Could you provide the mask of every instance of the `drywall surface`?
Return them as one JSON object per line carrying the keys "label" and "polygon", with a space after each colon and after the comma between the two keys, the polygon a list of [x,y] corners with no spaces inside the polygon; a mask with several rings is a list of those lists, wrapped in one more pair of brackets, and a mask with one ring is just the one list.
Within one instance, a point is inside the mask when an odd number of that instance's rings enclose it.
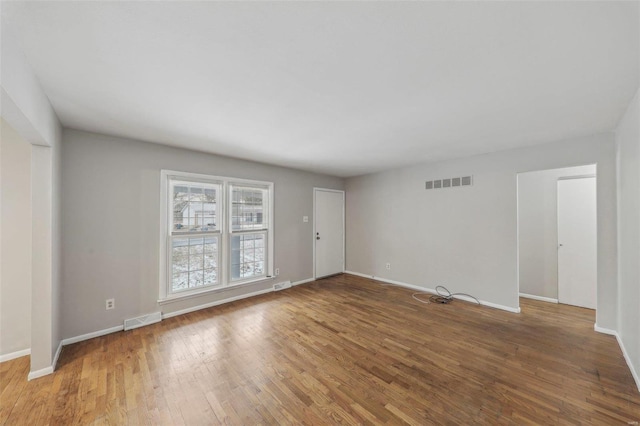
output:
{"label": "drywall surface", "polygon": [[4,120],[0,120],[1,184],[0,192],[2,209],[0,219],[1,236],[0,289],[0,356],[29,349],[31,345],[31,221],[31,144],[26,141]]}
{"label": "drywall surface", "polygon": [[62,218],[61,214],[62,208],[62,184],[61,180],[62,174],[62,152],[61,131],[60,134],[56,139],[56,143],[51,147],[52,167],[51,187],[52,193],[52,263],[51,276],[52,290],[51,305],[52,309],[51,324],[52,335],[51,346],[51,350],[53,361],[56,361],[55,356],[62,339],[61,326],[61,317],[63,313],[61,310],[62,282]]}
{"label": "drywall surface", "polygon": [[52,146],[59,142],[60,134],[60,124],[54,111],[38,80],[5,20],[0,27],[1,36],[0,51],[2,59],[0,66],[1,82],[1,109],[2,117],[18,131],[23,139],[32,144],[47,146]]}
{"label": "drywall surface", "polygon": [[640,374],[640,106],[639,93],[636,93],[616,131],[618,168],[618,210],[619,226],[618,230],[619,246],[619,325],[618,332],[637,375]]}
{"label": "drywall surface", "polygon": [[[597,322],[603,327],[615,328],[617,296],[616,217],[616,186],[614,133],[603,134],[450,161],[431,163],[353,178],[346,179],[347,215],[347,270],[430,288],[443,284],[453,291],[470,293],[481,299],[511,308],[518,308],[517,265],[517,191],[516,175],[522,172],[597,163],[598,177],[598,299]],[[425,180],[473,175],[473,186],[425,191]],[[391,263],[391,270],[384,268],[387,262]]]}
{"label": "drywall surface", "polygon": [[565,177],[596,174],[596,167],[592,165],[585,166],[547,170],[523,173],[518,175],[518,218],[519,288],[522,293],[554,299],[558,298],[558,253],[557,249],[558,239],[557,216],[557,182],[559,178]]}
{"label": "drywall surface", "polygon": [[52,209],[53,204],[52,163],[52,148],[44,146],[33,145],[31,158],[32,222],[32,289],[31,312],[32,332],[31,373],[52,367],[53,356],[51,348],[53,347],[52,324],[54,313],[52,309],[52,299],[55,292],[53,278],[53,232]]}
{"label": "drywall surface", "polygon": [[[158,310],[167,313],[269,288],[276,282],[287,280],[296,281],[313,278],[312,243],[313,187],[343,189],[343,179],[136,141],[66,129],[63,134],[62,167],[63,235],[62,240],[63,262],[62,332],[64,339],[124,324],[122,320]],[[160,169],[165,169],[274,182],[275,223],[274,236],[275,243],[274,266],[281,270],[278,279],[158,306],[159,288],[160,191]],[[114,310],[105,311],[106,298],[116,298]],[[303,223],[302,216],[309,216],[309,222]]]}

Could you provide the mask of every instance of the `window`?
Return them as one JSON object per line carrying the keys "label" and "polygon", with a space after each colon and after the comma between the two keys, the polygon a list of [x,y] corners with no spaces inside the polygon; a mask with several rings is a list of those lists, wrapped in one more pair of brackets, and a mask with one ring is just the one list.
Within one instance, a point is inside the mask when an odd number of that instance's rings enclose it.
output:
{"label": "window", "polygon": [[265,212],[268,208],[268,191],[257,186],[237,185],[231,184],[230,189],[231,209],[231,280],[234,281],[266,275],[265,260],[265,243],[267,239],[268,226],[265,220]]}
{"label": "window", "polygon": [[162,181],[161,244],[161,272],[160,299],[170,299],[242,284],[265,278],[271,275],[273,246],[272,228],[273,184],[268,182],[253,181],[163,170],[161,174]]}

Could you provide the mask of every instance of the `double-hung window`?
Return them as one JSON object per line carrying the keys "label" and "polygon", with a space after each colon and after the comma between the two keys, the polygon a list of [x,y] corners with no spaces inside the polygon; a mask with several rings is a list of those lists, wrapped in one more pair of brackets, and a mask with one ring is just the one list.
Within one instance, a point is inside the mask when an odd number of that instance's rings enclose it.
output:
{"label": "double-hung window", "polygon": [[162,183],[161,196],[161,269],[160,300],[171,299],[251,282],[269,277],[273,268],[273,183],[163,170],[161,174]]}
{"label": "double-hung window", "polygon": [[268,208],[269,204],[268,195],[268,189],[260,186],[230,183],[229,187],[231,200],[230,205],[231,210],[230,214],[231,220],[230,228],[231,266],[231,274],[230,278],[232,282],[266,275],[266,244],[268,240]]}

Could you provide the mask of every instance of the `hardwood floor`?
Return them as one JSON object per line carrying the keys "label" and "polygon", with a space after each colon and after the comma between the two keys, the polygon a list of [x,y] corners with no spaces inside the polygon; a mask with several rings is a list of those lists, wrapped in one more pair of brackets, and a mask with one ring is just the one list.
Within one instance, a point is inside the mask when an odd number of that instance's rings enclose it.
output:
{"label": "hardwood floor", "polygon": [[158,424],[174,425],[235,424],[484,424],[626,424],[640,420],[640,396],[614,337],[593,332],[594,314],[592,310],[521,299],[522,314],[514,314],[459,301],[449,305],[422,304],[412,299],[412,291],[349,275],[342,275],[282,291],[175,317],[144,328],[117,333],[64,347],[55,374],[27,382],[28,356],[0,364],[0,424],[21,425],[64,424]]}

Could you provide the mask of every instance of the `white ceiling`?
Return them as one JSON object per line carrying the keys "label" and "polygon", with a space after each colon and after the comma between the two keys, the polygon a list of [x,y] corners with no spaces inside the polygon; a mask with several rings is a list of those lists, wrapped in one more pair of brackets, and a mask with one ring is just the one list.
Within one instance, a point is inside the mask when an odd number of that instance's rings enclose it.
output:
{"label": "white ceiling", "polygon": [[2,2],[2,21],[14,32],[64,126],[343,176],[352,176],[405,165],[478,154],[614,129],[639,84],[639,2],[253,2],[175,2]]}

